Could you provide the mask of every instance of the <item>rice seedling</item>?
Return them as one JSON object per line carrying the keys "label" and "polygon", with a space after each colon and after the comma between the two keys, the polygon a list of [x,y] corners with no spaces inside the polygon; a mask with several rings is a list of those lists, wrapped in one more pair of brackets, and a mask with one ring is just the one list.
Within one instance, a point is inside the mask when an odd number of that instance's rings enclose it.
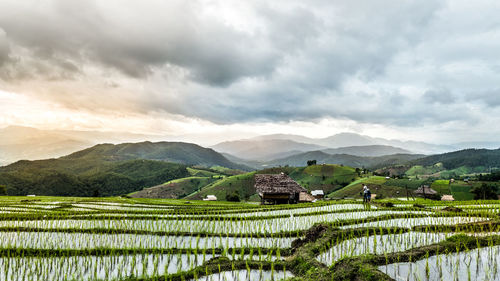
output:
{"label": "rice seedling", "polygon": [[[500,231],[497,215],[500,205],[490,201],[469,202],[460,206],[463,212],[444,212],[450,203],[424,202],[426,208],[418,209],[409,204],[398,203],[392,208],[378,206],[368,209],[354,201],[324,202],[317,204],[262,206],[237,203],[204,203],[188,204],[175,200],[146,200],[107,198],[101,200],[76,198],[42,198],[25,202],[20,198],[0,197],[0,280],[140,280],[238,280],[278,280],[295,276],[301,280],[332,280],[341,265],[349,262],[351,270],[358,260],[363,260],[362,271],[389,275],[392,279],[425,280],[464,277],[470,280],[493,280],[499,277],[498,263],[500,238],[495,238]],[[414,256],[413,249],[430,247],[425,256]],[[463,240],[453,238],[457,232],[468,233]]]}

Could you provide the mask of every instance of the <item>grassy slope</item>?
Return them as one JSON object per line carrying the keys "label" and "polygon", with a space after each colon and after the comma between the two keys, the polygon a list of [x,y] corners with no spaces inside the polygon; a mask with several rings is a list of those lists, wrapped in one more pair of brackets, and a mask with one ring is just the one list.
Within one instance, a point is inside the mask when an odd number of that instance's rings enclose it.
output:
{"label": "grassy slope", "polygon": [[437,180],[433,182],[430,187],[434,190],[443,195],[444,194],[451,194],[451,192],[448,180]]}
{"label": "grassy slope", "polygon": [[365,177],[355,181],[350,184],[342,189],[329,194],[328,197],[335,198],[351,197],[358,198],[362,197],[361,193],[363,188],[363,184],[366,184],[370,189],[373,194],[380,194],[385,197],[395,197],[402,196],[406,192],[404,188],[397,186],[389,186],[384,184],[388,181],[385,177],[377,176],[372,176],[368,177]]}
{"label": "grassy slope", "polygon": [[168,198],[173,199],[186,197],[185,196],[199,190],[203,187],[217,180],[217,178],[211,177],[185,177],[187,178],[176,179],[160,185],[149,188],[146,188],[140,191],[129,194],[131,197],[144,198]]}
{"label": "grassy slope", "polygon": [[185,198],[190,199],[201,199],[209,195],[216,195],[219,200],[225,200],[227,194],[238,192],[241,198],[247,200],[258,200],[254,186],[255,183],[254,178],[255,173],[264,174],[268,173],[273,174],[284,172],[308,190],[323,189],[326,194],[337,188],[341,188],[343,185],[347,184],[356,179],[357,175],[354,168],[337,165],[312,165],[314,166],[296,168],[292,167],[273,168],[239,175],[231,176],[217,181],[205,187],[199,192],[190,195]]}
{"label": "grassy slope", "polygon": [[206,170],[194,168],[192,167],[188,167],[187,169],[191,176],[202,177],[208,177],[219,176],[219,173],[214,172]]}
{"label": "grassy slope", "polygon": [[204,187],[200,191],[186,197],[186,199],[191,199],[200,200],[204,198],[208,195],[214,195],[220,200],[226,200],[226,195],[237,191],[241,199],[247,198],[254,194],[255,194],[254,181],[254,176],[255,172],[251,172],[245,174],[227,177],[226,177]]}
{"label": "grassy slope", "polygon": [[297,168],[292,172],[289,175],[302,186],[309,190],[323,189],[326,195],[327,194],[348,184],[358,177],[354,168],[332,164],[326,164],[324,165],[315,165],[301,168]]}

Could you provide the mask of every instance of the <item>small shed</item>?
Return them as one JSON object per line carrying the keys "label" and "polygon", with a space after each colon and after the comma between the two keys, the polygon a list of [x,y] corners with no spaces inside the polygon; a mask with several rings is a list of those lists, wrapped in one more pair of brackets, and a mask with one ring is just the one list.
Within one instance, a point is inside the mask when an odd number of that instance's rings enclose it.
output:
{"label": "small shed", "polygon": [[207,195],[207,197],[202,200],[206,201],[217,201],[217,197],[214,195]]}
{"label": "small shed", "polygon": [[261,204],[286,204],[295,203],[299,202],[299,197],[301,192],[307,192],[307,190],[302,187],[296,182],[288,176],[283,173],[279,174],[255,174],[255,187],[256,191],[261,198]]}
{"label": "small shed", "polygon": [[300,192],[299,197],[299,202],[301,203],[312,202],[316,200],[316,198],[315,197],[311,195],[306,192]]}
{"label": "small shed", "polygon": [[431,198],[437,196],[437,191],[434,190],[427,185],[422,185],[416,190],[415,191],[416,194],[424,197],[425,198]]}
{"label": "small shed", "polygon": [[441,198],[442,201],[454,201],[454,197],[451,195],[443,195]]}
{"label": "small shed", "polygon": [[312,192],[311,190],[311,194],[314,198],[318,199],[320,199],[324,198],[324,191],[322,190],[313,190]]}

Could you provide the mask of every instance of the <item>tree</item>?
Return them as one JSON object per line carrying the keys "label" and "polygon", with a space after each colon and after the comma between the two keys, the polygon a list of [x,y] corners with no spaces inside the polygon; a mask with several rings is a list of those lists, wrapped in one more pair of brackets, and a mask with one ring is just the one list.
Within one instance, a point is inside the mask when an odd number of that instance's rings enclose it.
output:
{"label": "tree", "polygon": [[240,200],[239,193],[236,191],[226,196],[226,200],[232,202],[240,202]]}
{"label": "tree", "polygon": [[498,192],[498,187],[494,185],[489,185],[485,183],[484,183],[479,186],[477,186],[471,189],[471,193],[475,194],[474,199],[477,200],[484,199],[482,200],[489,199],[498,199],[497,190]]}
{"label": "tree", "polygon": [[307,162],[307,166],[317,165],[315,164],[317,164],[317,160],[308,160]]}
{"label": "tree", "polygon": [[7,190],[5,185],[0,185],[0,196],[8,195],[7,194]]}

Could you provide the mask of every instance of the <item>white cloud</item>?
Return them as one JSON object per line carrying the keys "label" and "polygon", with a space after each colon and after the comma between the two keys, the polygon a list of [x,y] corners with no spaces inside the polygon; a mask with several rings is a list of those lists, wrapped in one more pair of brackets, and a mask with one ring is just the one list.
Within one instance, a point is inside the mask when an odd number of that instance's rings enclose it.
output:
{"label": "white cloud", "polygon": [[21,110],[8,109],[9,114],[2,123],[58,124],[54,119],[63,118],[65,126],[107,128],[122,127],[121,119],[147,131],[171,131],[177,134],[221,132],[248,135],[255,133],[292,132],[296,129],[308,135],[319,135],[316,131],[334,133],[342,129],[380,136],[388,132],[397,137],[422,139],[424,134],[438,141],[472,138],[469,132],[488,138],[500,133],[494,126],[482,126],[499,121],[498,82],[500,78],[500,21],[497,16],[500,11],[500,5],[494,1],[332,1],[314,0],[305,4],[300,1],[225,1],[221,0],[171,1],[78,1],[74,0],[30,1],[7,0],[0,3],[0,90],[17,93],[18,104],[33,101],[49,104],[56,117],[40,114],[44,118],[24,117]]}

